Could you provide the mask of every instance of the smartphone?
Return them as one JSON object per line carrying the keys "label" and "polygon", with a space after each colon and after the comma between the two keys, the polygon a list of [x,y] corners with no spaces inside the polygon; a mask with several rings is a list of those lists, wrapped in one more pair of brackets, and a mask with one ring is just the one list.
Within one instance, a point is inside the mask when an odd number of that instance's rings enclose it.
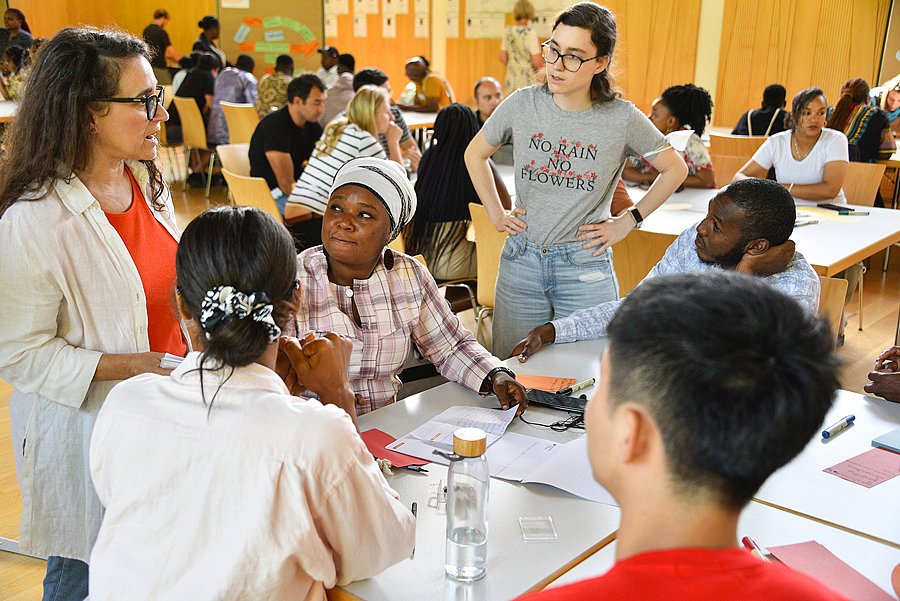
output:
{"label": "smartphone", "polygon": [[527,397],[530,404],[543,406],[558,410],[579,413],[584,413],[587,402],[587,399],[579,398],[551,393],[536,389],[527,389]]}
{"label": "smartphone", "polygon": [[851,208],[847,205],[837,205],[829,203],[823,203],[821,204],[817,204],[817,207],[837,211],[847,211]]}

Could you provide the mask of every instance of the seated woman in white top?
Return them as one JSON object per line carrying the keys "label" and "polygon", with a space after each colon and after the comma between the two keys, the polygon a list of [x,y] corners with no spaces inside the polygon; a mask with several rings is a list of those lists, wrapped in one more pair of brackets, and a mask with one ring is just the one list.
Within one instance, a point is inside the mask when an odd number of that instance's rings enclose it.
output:
{"label": "seated woman in white top", "polygon": [[791,129],[769,137],[754,155],[734,177],[735,180],[751,177],[765,178],[770,168],[774,167],[777,181],[786,187],[796,199],[825,202],[847,203],[842,188],[848,165],[848,141],[843,133],[824,127],[828,105],[823,90],[814,87],[803,90],[793,98],[791,114]]}
{"label": "seated woman in white top", "polygon": [[[337,173],[343,165],[352,159],[360,157],[388,158],[399,163],[402,159],[399,143],[402,131],[392,120],[390,109],[390,99],[386,90],[373,86],[364,86],[359,89],[349,105],[344,117],[331,122],[326,128],[313,153],[289,197],[285,209],[285,219],[289,220],[313,213],[317,217],[324,214],[332,184]],[[379,134],[386,135],[390,153],[387,157],[378,139]]]}
{"label": "seated woman in white top", "polygon": [[147,374],[123,381],[110,392],[97,420],[91,442],[91,476],[106,512],[91,557],[89,586],[92,599],[325,599],[325,589],[374,575],[411,554],[416,520],[388,485],[355,429],[353,395],[347,379],[350,342],[332,333],[323,338],[284,339],[295,373],[322,401],[293,396],[275,370],[281,331],[299,305],[294,244],[287,230],[266,213],[250,207],[218,207],[197,217],[184,231],[177,252],[177,305],[182,318],[188,322],[194,349],[169,376]]}

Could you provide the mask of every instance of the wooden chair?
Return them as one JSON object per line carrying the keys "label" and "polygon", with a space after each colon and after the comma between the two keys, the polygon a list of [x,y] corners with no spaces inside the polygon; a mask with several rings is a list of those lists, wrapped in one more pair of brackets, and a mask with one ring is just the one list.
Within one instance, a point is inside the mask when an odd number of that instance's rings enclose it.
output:
{"label": "wooden chair", "polygon": [[[158,139],[161,147],[166,149],[167,157],[167,161],[171,174],[170,181],[176,181],[181,178],[181,174],[177,167],[179,163],[176,149],[178,145],[173,146],[169,144],[167,136],[166,121],[160,122],[160,131],[158,135]],[[173,94],[172,85],[163,85],[164,90],[163,107],[168,111],[172,103]]]}
{"label": "wooden chair", "polygon": [[820,296],[818,310],[818,314],[829,323],[836,340],[842,323],[845,295],[846,297],[848,282],[843,279],[820,276]]}
{"label": "wooden chair", "polygon": [[222,172],[234,200],[234,205],[256,207],[270,214],[281,223],[282,219],[276,203],[264,178],[244,176],[230,171],[223,167]]}
{"label": "wooden chair", "polygon": [[478,309],[476,313],[476,339],[481,343],[481,327],[484,316],[488,314],[492,314],[495,300],[494,295],[502,248],[507,235],[497,231],[491,223],[486,211],[481,204],[469,203],[469,207],[476,240],[477,272],[478,279],[477,296]]}
{"label": "wooden chair", "polygon": [[754,154],[767,138],[763,136],[741,136],[709,132],[710,141],[709,150],[715,173],[715,184],[718,189],[729,184],[734,176]]}
{"label": "wooden chair", "polygon": [[[843,190],[849,204],[872,207],[874,203],[886,166],[884,164],[851,162],[848,166],[843,185]],[[858,292],[858,329],[863,330],[863,291],[864,275],[868,269],[861,262],[859,266],[861,270],[857,288]]]}
{"label": "wooden chair", "polygon": [[229,144],[249,144],[252,136],[259,122],[259,117],[253,104],[234,103],[221,101],[220,105],[222,109],[226,120],[229,136]]}
{"label": "wooden chair", "polygon": [[613,263],[619,286],[620,296],[625,296],[638,285],[663,256],[666,250],[677,237],[673,235],[634,230],[626,238],[613,246]]}
{"label": "wooden chair", "polygon": [[[181,124],[183,141],[185,148],[185,172],[189,171],[191,153],[195,150],[203,150],[211,153],[206,183],[205,198],[209,198],[212,174],[216,158],[215,149],[210,149],[207,145],[205,126],[198,106],[193,98],[174,97],[173,101],[177,109]],[[186,177],[183,184],[183,190],[186,189],[187,179]]]}
{"label": "wooden chair", "polygon": [[246,177],[250,177],[249,148],[249,143],[244,143],[240,144],[234,144],[220,145],[215,148],[223,168],[228,170],[235,174]]}
{"label": "wooden chair", "polygon": [[[440,281],[436,280],[439,288],[443,289],[444,297],[453,313],[457,313],[471,308],[476,315],[478,307],[475,290],[478,283],[474,280],[460,280]],[[404,237],[402,232],[386,246],[392,250],[406,254],[406,249]],[[428,268],[427,261],[423,255],[419,254],[412,257]]]}

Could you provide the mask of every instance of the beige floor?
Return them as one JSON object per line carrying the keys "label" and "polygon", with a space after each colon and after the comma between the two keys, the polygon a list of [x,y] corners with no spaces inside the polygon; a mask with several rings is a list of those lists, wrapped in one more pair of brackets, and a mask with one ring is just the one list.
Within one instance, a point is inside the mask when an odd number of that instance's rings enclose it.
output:
{"label": "beige floor", "polygon": [[[900,305],[900,252],[895,252],[889,273],[881,272],[881,253],[871,260],[871,269],[865,278],[865,331],[857,331],[857,320],[852,312],[846,332],[846,343],[839,353],[845,362],[841,376],[842,387],[861,393],[875,356],[892,344]],[[8,404],[11,386],[0,380],[0,537],[17,539],[18,535],[18,522],[21,509],[11,450]],[[40,599],[44,565],[43,561],[0,552],[0,601],[27,601]],[[195,216],[210,206],[226,202],[224,188],[214,188],[209,200],[204,199],[202,190],[190,189],[183,194],[180,184],[175,184],[172,192],[179,223],[182,228]],[[471,329],[475,324],[470,311],[461,317]],[[855,312],[856,302],[855,296],[849,308]]]}

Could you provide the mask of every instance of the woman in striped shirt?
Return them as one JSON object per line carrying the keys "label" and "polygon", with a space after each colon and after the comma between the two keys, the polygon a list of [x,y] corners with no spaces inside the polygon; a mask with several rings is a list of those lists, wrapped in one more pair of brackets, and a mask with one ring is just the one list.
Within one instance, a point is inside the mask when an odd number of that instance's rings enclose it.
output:
{"label": "woman in striped shirt", "polygon": [[[398,163],[402,161],[399,141],[403,130],[393,123],[390,111],[390,98],[384,89],[373,86],[364,86],[359,89],[349,105],[345,116],[334,121],[327,126],[300,178],[296,183],[287,201],[285,212],[285,221],[315,220],[319,223],[318,227],[304,227],[305,231],[317,230],[320,235],[321,219],[328,201],[330,190],[337,173],[343,165],[352,159],[362,157],[390,158]],[[386,156],[378,138],[379,133],[387,136],[390,156]],[[318,241],[308,240],[306,247],[321,244],[321,237]]]}

